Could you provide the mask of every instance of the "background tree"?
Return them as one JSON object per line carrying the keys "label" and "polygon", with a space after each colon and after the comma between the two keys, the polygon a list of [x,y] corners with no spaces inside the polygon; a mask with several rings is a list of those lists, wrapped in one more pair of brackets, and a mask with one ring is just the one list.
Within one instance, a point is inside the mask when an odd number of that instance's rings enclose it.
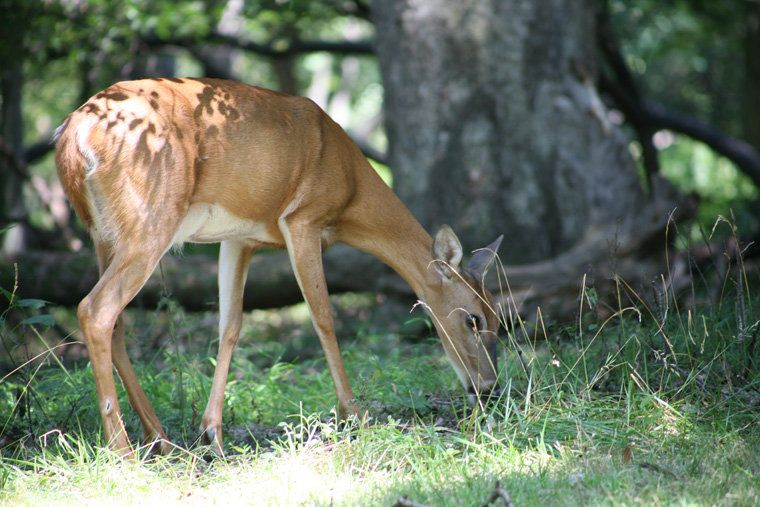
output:
{"label": "background tree", "polygon": [[377,45],[384,81],[390,165],[394,168],[399,192],[428,227],[443,220],[452,220],[467,244],[474,247],[484,230],[501,231],[509,238],[502,259],[509,263],[523,263],[551,258],[588,239],[592,228],[601,241],[616,236],[637,242],[662,229],[677,201],[662,180],[653,182],[653,192],[646,194],[628,151],[628,141],[609,120],[596,90],[597,59],[592,2],[510,1],[490,5],[479,2],[437,0],[433,2],[383,2],[376,5]]}

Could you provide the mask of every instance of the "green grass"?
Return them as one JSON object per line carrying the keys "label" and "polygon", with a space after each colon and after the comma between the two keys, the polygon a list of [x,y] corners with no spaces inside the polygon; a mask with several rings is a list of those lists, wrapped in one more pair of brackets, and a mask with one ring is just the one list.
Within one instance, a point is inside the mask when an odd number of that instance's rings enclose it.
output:
{"label": "green grass", "polygon": [[[226,458],[208,461],[203,449],[192,446],[210,385],[216,344],[212,315],[189,316],[171,304],[157,312],[129,314],[129,346],[143,386],[178,450],[169,457],[148,456],[142,447],[135,461],[123,461],[103,447],[92,375],[87,361],[72,352],[60,363],[49,351],[83,350],[74,338],[58,338],[42,302],[18,301],[9,291],[0,326],[8,367],[0,380],[0,505],[146,505],[396,505],[400,498],[430,506],[487,505],[497,481],[516,505],[760,505],[760,348],[757,344],[760,303],[756,273],[739,262],[722,280],[706,272],[703,283],[677,298],[667,290],[650,299],[621,284],[621,297],[600,298],[592,288],[579,291],[576,321],[565,324],[540,321],[518,325],[505,336],[501,401],[485,409],[469,407],[436,339],[415,337],[426,328],[419,319],[390,325],[383,306],[372,297],[351,295],[334,298],[345,361],[358,401],[375,417],[368,428],[334,422],[334,390],[304,307],[248,314],[231,373],[225,403]],[[120,391],[126,426],[134,443],[140,440],[140,426]],[[28,363],[21,359],[31,354],[41,357]]]}

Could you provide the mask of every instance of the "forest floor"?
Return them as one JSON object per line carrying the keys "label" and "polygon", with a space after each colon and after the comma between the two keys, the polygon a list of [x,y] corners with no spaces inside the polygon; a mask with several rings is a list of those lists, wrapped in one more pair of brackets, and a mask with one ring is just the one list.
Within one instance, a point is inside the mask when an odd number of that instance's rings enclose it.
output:
{"label": "forest floor", "polygon": [[617,307],[600,299],[592,289],[579,290],[576,314],[566,322],[514,321],[501,334],[505,347],[500,362],[502,397],[484,407],[471,407],[420,309],[406,316],[379,296],[349,294],[333,298],[339,339],[357,401],[371,416],[366,426],[334,419],[335,392],[305,306],[247,313],[225,396],[225,457],[214,457],[195,441],[215,365],[216,314],[188,314],[167,298],[158,311],[129,310],[127,317],[130,353],[143,386],[176,449],[170,456],[151,456],[123,391],[119,392],[126,427],[136,447],[137,459],[125,461],[104,447],[91,370],[77,333],[72,311],[50,307],[39,301],[8,298],[0,328],[6,353],[0,387],[0,504],[9,505],[312,505],[440,506],[617,505],[760,505],[760,349],[757,345],[760,301],[755,275],[743,270],[728,274],[720,298],[687,301],[668,293],[659,302]]}

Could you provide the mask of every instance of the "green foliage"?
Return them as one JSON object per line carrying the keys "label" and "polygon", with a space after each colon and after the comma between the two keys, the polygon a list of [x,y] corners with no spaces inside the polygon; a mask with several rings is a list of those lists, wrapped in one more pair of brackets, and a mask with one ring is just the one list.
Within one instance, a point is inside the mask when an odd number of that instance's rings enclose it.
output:
{"label": "green foliage", "polygon": [[[672,0],[664,2],[649,0],[611,0],[606,3],[611,27],[643,100],[665,105],[670,109],[698,119],[733,137],[744,139],[748,134],[743,123],[747,106],[745,95],[749,86],[745,74],[747,68],[744,61],[747,10],[741,2],[708,2],[701,0]],[[746,233],[758,227],[756,207],[759,190],[730,161],[718,155],[708,147],[681,135],[661,131],[654,138],[663,175],[683,193],[695,192],[701,198],[698,221],[706,228],[717,214],[728,216],[730,207],[736,213],[739,224]],[[638,157],[640,150],[637,143],[633,143],[634,158]]]}
{"label": "green foliage", "polygon": [[648,100],[668,105],[672,108],[693,115],[737,137],[741,137],[742,88],[743,84],[742,37],[745,18],[742,6],[732,2],[707,2],[700,0],[673,0],[664,2],[652,0],[610,0],[609,9],[612,26],[628,64]]}
{"label": "green foliage", "polygon": [[90,430],[98,429],[96,425],[87,425],[86,421],[96,421],[99,416],[98,410],[93,410],[94,392],[91,377],[82,377],[75,366],[70,370],[64,367],[56,355],[64,345],[63,341],[52,347],[40,331],[52,328],[56,324],[53,316],[45,312],[48,302],[37,299],[19,299],[13,292],[0,288],[0,294],[6,301],[6,306],[0,314],[0,336],[2,375],[0,379],[0,435],[6,441],[15,440],[20,449],[30,445],[35,446],[36,428],[46,428],[83,429],[83,423]]}
{"label": "green foliage", "polygon": [[[146,45],[159,46],[163,43],[180,47],[202,42],[208,45],[211,35],[239,30],[255,42],[278,51],[285,51],[298,40],[320,39],[325,40],[343,40],[346,29],[351,26],[355,33],[367,34],[368,25],[325,2],[299,1],[280,2],[264,0],[242,3],[240,12],[224,0],[206,0],[194,2],[131,0],[89,0],[81,2],[6,1],[9,5],[6,11],[16,13],[6,21],[16,25],[6,33],[17,33],[22,45],[6,55],[8,60],[25,59],[29,65],[28,72],[32,77],[44,74],[49,78],[48,65],[63,59],[74,69],[97,69],[99,78],[93,85],[96,90],[110,85],[141,57]],[[6,44],[3,49],[14,47]]]}
{"label": "green foliage", "polygon": [[681,136],[677,141],[661,150],[659,154],[663,175],[683,193],[694,193],[701,197],[698,220],[705,228],[709,228],[717,215],[730,216],[732,209],[736,216],[737,227],[744,232],[751,231],[758,226],[756,209],[759,195],[758,190],[747,176],[737,171],[734,165],[727,159],[717,155],[706,146]]}

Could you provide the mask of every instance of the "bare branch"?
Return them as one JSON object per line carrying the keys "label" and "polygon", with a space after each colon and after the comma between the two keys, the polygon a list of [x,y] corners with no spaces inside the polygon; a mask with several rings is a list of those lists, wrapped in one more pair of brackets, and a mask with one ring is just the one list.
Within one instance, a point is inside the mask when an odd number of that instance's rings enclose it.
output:
{"label": "bare branch", "polygon": [[651,185],[652,175],[659,173],[659,162],[653,140],[656,130],[648,119],[637,106],[641,99],[638,87],[625,62],[610,29],[606,13],[606,8],[602,7],[598,10],[597,19],[597,31],[598,43],[606,60],[610,66],[618,82],[614,83],[603,76],[600,79],[600,88],[611,95],[634,127],[642,147],[642,158],[648,181]]}
{"label": "bare branch", "polygon": [[24,162],[27,164],[32,164],[55,149],[55,145],[52,134],[28,147],[24,151]]}
{"label": "bare branch", "polygon": [[[284,45],[281,39],[267,43],[259,43],[244,37],[239,37],[213,32],[203,40],[203,44],[221,44],[253,52],[265,56],[274,57],[322,51],[340,54],[374,54],[373,41],[309,41],[291,40],[281,48],[277,46]],[[156,35],[142,36],[141,42],[149,47],[174,46],[189,48],[197,44],[196,40],[184,38],[161,39]]]}

